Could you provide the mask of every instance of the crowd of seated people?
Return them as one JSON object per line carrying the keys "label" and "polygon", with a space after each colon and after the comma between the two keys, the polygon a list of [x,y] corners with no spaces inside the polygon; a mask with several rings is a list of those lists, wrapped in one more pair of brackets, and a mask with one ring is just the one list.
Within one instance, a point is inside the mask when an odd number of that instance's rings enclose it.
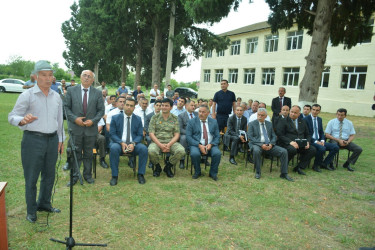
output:
{"label": "crowd of seated people", "polygon": [[[156,86],[153,90],[154,95],[151,105],[142,92],[134,96],[123,94],[117,96],[110,96],[106,101],[106,109],[104,117],[98,126],[98,131],[104,135],[98,136],[98,144],[100,155],[100,165],[104,168],[109,168],[105,160],[105,156],[109,151],[110,166],[112,174],[110,185],[116,185],[118,181],[118,173],[119,157],[125,153],[129,158],[129,167],[136,167],[134,163],[134,157],[139,155],[138,166],[138,180],[141,185],[145,183],[146,163],[152,169],[154,177],[158,177],[164,172],[170,179],[174,176],[173,169],[178,165],[181,169],[185,168],[185,155],[190,154],[192,164],[194,168],[193,180],[202,177],[200,165],[203,157],[210,168],[208,176],[217,182],[221,156],[219,144],[223,143],[223,150],[228,151],[230,164],[239,165],[235,158],[239,152],[249,151],[249,161],[254,164],[255,178],[260,180],[261,174],[262,156],[271,157],[276,156],[280,162],[281,178],[290,181],[294,181],[288,174],[289,162],[298,154],[298,159],[292,171],[300,175],[306,175],[305,171],[312,162],[312,170],[321,173],[323,168],[331,171],[335,170],[334,159],[340,148],[353,152],[343,166],[349,171],[354,171],[354,165],[362,151],[361,147],[353,143],[355,136],[355,130],[352,122],[346,119],[347,112],[344,108],[337,109],[336,118],[329,121],[324,131],[322,119],[319,115],[322,107],[318,104],[306,105],[302,108],[297,105],[292,105],[291,99],[285,96],[286,90],[283,86],[278,91],[279,95],[272,100],[272,120],[268,113],[266,103],[251,99],[243,103],[242,98],[230,99],[229,108],[233,100],[233,109],[227,118],[225,130],[220,130],[214,114],[220,107],[221,103],[217,96],[208,100],[203,99],[193,100],[179,95],[168,86],[167,99],[163,97]],[[211,159],[211,164],[207,160],[208,155]],[[225,94],[226,89],[222,88]]]}

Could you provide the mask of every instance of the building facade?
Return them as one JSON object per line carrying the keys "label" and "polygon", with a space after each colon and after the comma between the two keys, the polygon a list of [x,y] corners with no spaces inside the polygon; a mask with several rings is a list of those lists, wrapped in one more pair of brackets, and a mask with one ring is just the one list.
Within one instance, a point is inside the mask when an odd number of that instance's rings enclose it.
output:
{"label": "building facade", "polygon": [[[245,102],[249,99],[258,100],[270,105],[273,98],[277,96],[278,88],[282,86],[286,87],[286,96],[292,97],[292,104],[298,104],[299,86],[305,72],[306,58],[309,52],[311,41],[311,36],[307,35],[307,30],[298,30],[297,26],[287,30],[281,30],[276,34],[272,34],[270,27],[265,21],[221,34],[230,38],[231,43],[227,49],[222,51],[206,51],[202,59],[199,96],[203,98],[212,98],[214,93],[220,89],[220,79],[227,79],[229,83],[229,88],[236,93],[236,97],[241,97]],[[375,84],[375,37],[356,46],[346,51],[342,45],[333,48],[329,43],[327,50],[327,58],[319,90],[317,103],[322,104],[322,111],[335,113],[338,108],[346,108],[349,114],[354,115],[373,117],[375,114],[371,107],[374,102]],[[372,24],[374,27],[374,19],[371,19]]]}

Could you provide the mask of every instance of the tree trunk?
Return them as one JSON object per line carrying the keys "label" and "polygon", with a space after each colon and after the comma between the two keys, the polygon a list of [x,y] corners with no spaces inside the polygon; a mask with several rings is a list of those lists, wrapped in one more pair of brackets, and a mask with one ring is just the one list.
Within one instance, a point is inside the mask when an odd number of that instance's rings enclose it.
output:
{"label": "tree trunk", "polygon": [[99,84],[99,79],[98,81],[99,77],[99,61],[97,61],[94,66],[94,73],[95,75],[94,86],[98,86]]}
{"label": "tree trunk", "polygon": [[136,64],[136,73],[135,80],[133,88],[135,90],[137,86],[137,85],[141,85],[140,81],[141,79],[142,60],[142,49],[143,37],[142,32],[139,32],[139,37],[137,45],[137,49]]}
{"label": "tree trunk", "polygon": [[160,57],[161,43],[162,37],[160,24],[157,17],[153,20],[154,34],[154,45],[152,49],[152,85],[156,84],[160,87],[160,75],[161,66]]}
{"label": "tree trunk", "polygon": [[316,14],[314,22],[311,45],[309,53],[306,58],[307,62],[305,69],[305,73],[300,85],[299,102],[299,106],[302,107],[306,104],[316,103],[323,71],[324,65],[326,61],[326,55],[328,42],[329,40],[331,23],[332,19],[333,8],[336,1],[334,0],[319,0],[318,2]]}
{"label": "tree trunk", "polygon": [[167,58],[166,67],[166,72],[165,81],[166,79],[165,86],[166,86],[171,83],[170,82],[171,72],[172,67],[173,51],[173,40],[174,36],[175,20],[175,1],[172,1],[172,3],[170,17],[169,35],[168,44]]}
{"label": "tree trunk", "polygon": [[121,82],[125,82],[126,84],[127,74],[127,65],[126,56],[123,56],[122,66],[121,81]]}

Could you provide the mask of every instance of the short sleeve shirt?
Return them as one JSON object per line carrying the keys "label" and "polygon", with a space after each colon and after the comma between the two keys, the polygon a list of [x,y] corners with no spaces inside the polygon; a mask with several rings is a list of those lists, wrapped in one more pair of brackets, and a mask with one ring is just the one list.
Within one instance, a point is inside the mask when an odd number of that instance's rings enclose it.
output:
{"label": "short sleeve shirt", "polygon": [[120,95],[124,93],[127,94],[128,93],[128,89],[125,87],[123,90],[122,87],[118,87],[120,88],[117,90],[119,92],[119,96]]}
{"label": "short sleeve shirt", "polygon": [[[325,133],[329,134],[336,138],[339,138],[340,130],[340,121],[336,118],[329,121],[326,128]],[[342,133],[342,139],[346,140],[349,139],[350,135],[352,135],[356,134],[353,124],[351,121],[345,118],[344,118],[343,122]]]}
{"label": "short sleeve shirt", "polygon": [[178,119],[178,117],[173,114],[170,113],[170,114],[167,120],[164,120],[164,119],[161,112],[160,113],[153,116],[152,117],[149,126],[149,133],[154,133],[157,139],[162,143],[168,143],[173,138],[175,133],[180,133],[180,129]]}
{"label": "short sleeve shirt", "polygon": [[223,90],[221,90],[215,93],[213,101],[217,103],[217,113],[219,114],[228,115],[232,112],[233,102],[237,101],[236,100],[235,93],[229,90],[228,89],[225,93]]}

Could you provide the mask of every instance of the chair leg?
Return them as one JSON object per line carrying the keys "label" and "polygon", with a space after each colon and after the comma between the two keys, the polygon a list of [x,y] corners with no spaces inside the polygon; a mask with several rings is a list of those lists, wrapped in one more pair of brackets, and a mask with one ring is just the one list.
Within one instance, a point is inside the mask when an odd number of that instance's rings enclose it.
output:
{"label": "chair leg", "polygon": [[97,153],[94,153],[93,156],[93,167],[94,177],[96,180],[96,167]]}
{"label": "chair leg", "polygon": [[135,178],[136,176],[136,175],[137,161],[136,156],[134,156],[134,163],[133,174]]}
{"label": "chair leg", "polygon": [[271,161],[270,170],[270,174],[272,172],[273,160],[273,156],[271,156]]}

